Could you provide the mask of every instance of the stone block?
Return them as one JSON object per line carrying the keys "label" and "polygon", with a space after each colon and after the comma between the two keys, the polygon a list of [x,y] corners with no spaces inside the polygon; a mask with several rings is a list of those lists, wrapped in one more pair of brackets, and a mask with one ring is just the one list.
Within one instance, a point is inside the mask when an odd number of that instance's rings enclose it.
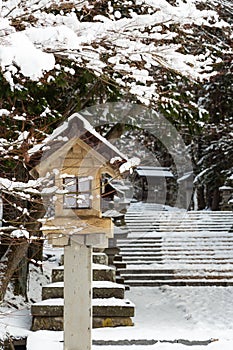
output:
{"label": "stone block", "polygon": [[108,258],[106,254],[104,253],[93,253],[93,263],[98,264],[108,265]]}
{"label": "stone block", "polygon": [[[125,288],[116,283],[108,281],[104,281],[103,283],[96,281],[97,282],[93,282],[93,298],[110,298],[114,297],[119,299],[123,299],[124,298],[124,294]],[[44,300],[56,298],[63,298],[64,294],[64,283],[62,282],[56,282],[58,283],[53,283],[43,287],[42,290],[42,300]]]}
{"label": "stone block", "polygon": [[[36,331],[44,329],[54,331],[63,331],[63,317],[43,317],[37,316],[33,318],[32,328],[31,329],[32,331]],[[134,324],[131,318],[129,317],[93,317],[92,326],[94,328],[112,327],[125,326],[133,326]]]}
{"label": "stone block", "polygon": [[111,327],[126,326],[133,326],[134,324],[131,318],[129,317],[94,317],[93,320],[93,328]]}
{"label": "stone block", "polygon": [[117,269],[126,269],[127,265],[125,262],[117,261],[116,262],[114,258],[113,264],[116,268]]}
{"label": "stone block", "polygon": [[[96,281],[111,281],[115,282],[115,269],[110,267],[106,265],[100,264],[93,264],[93,280]],[[52,282],[62,282],[64,279],[64,268],[62,267],[58,267],[60,268],[53,269],[52,272]]]}
{"label": "stone block", "polygon": [[113,298],[123,299],[124,297],[124,288],[103,288],[105,287],[99,288],[95,288],[94,286],[93,291],[93,298],[110,298],[115,297]]}
{"label": "stone block", "polygon": [[[93,299],[92,311],[93,315],[93,327],[107,327],[126,326],[133,325],[131,317],[134,317],[134,305],[129,300],[125,300],[113,298],[107,299],[101,299]],[[31,313],[33,318],[32,325],[32,329],[33,331],[45,329],[48,330],[63,330],[63,309],[64,301],[61,299],[49,299],[32,305],[31,309]]]}
{"label": "stone block", "polygon": [[64,296],[64,283],[62,282],[56,282],[45,286],[43,286],[42,291],[42,300],[57,298],[63,298]]}
{"label": "stone block", "polygon": [[36,303],[31,306],[31,313],[33,316],[40,317],[63,317],[63,299],[61,303],[60,300],[61,300],[60,298],[58,303],[58,299],[52,299],[48,302],[46,299],[45,303],[43,302]]}
{"label": "stone block", "polygon": [[63,316],[56,317],[34,316],[33,319],[32,323],[32,327],[31,329],[32,331],[45,330],[58,331],[62,331],[63,329]]}
{"label": "stone block", "polygon": [[115,270],[109,267],[110,268],[102,269],[93,269],[93,281],[110,281],[115,282]]}
{"label": "stone block", "polygon": [[64,280],[64,267],[62,266],[59,268],[53,269],[52,272],[52,282],[63,282]]}
{"label": "stone block", "polygon": [[[131,302],[127,300],[123,300],[119,303],[120,302],[116,299],[115,298],[116,304],[114,304],[114,300],[113,299],[113,303],[109,302],[101,304],[96,303],[93,307],[93,317],[104,317],[108,318],[115,317],[134,317],[134,306]],[[94,299],[93,302],[95,301]]]}

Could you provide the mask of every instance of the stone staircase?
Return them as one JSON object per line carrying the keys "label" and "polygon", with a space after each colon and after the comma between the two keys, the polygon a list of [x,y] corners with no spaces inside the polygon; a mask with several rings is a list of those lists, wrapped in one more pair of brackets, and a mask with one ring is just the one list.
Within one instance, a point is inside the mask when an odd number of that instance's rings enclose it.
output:
{"label": "stone staircase", "polygon": [[[116,283],[115,269],[107,265],[108,262],[106,254],[102,253],[93,253],[93,287],[93,300],[92,304],[93,312],[93,328],[104,327],[127,326],[133,326],[132,318],[134,315],[134,304],[124,298],[125,291],[125,287],[121,284]],[[32,330],[63,330],[63,311],[64,301],[63,297],[64,285],[64,266],[60,266],[52,270],[52,282],[42,288],[42,301],[33,304],[31,308],[32,320]]]}
{"label": "stone staircase", "polygon": [[233,212],[229,211],[220,212],[202,211],[169,211],[155,210],[151,207],[140,211],[133,206],[127,213],[125,218],[129,233],[127,238],[118,240],[118,246],[123,257],[123,261],[127,263],[127,268],[119,270],[121,275],[129,286],[160,286],[164,285],[179,286],[233,286]]}

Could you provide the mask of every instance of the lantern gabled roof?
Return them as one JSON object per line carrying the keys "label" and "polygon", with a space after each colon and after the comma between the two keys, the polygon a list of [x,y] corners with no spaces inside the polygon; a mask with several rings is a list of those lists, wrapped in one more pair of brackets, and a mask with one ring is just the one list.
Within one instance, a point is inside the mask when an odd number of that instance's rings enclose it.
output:
{"label": "lantern gabled roof", "polygon": [[116,166],[116,163],[119,167],[123,163],[127,161],[127,157],[121,152],[111,143],[96,131],[89,122],[82,116],[78,113],[75,113],[70,117],[57,128],[53,132],[52,134],[47,136],[41,143],[36,145],[27,152],[30,158],[29,164],[33,167],[37,166],[40,163],[41,159],[51,157],[54,153],[67,152],[78,139],[85,143],[93,150],[103,157],[112,164]]}

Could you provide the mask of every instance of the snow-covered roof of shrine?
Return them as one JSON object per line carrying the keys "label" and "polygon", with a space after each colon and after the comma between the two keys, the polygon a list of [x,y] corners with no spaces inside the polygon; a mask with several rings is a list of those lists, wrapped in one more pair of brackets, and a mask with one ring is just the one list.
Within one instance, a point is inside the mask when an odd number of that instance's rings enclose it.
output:
{"label": "snow-covered roof of shrine", "polygon": [[170,170],[168,169],[170,168],[159,167],[141,166],[142,167],[137,167],[137,169],[135,170],[139,176],[154,177],[167,177],[174,178],[174,176]]}

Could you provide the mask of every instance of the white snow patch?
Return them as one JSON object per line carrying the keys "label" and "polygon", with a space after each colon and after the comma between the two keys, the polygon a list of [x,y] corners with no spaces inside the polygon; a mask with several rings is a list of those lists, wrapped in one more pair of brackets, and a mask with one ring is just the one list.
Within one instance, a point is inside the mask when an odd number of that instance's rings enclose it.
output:
{"label": "white snow patch", "polygon": [[10,236],[13,238],[23,238],[23,237],[27,239],[29,239],[29,232],[27,230],[21,229],[16,230],[12,231]]}
{"label": "white snow patch", "polygon": [[55,63],[55,59],[53,55],[41,51],[34,47],[33,43],[29,39],[25,34],[19,32],[9,35],[7,39],[9,44],[4,46],[0,46],[0,63],[4,72],[7,67],[17,65],[20,69],[21,73],[25,76],[30,78],[33,80],[37,80],[43,76],[44,71],[48,71],[54,68]]}

